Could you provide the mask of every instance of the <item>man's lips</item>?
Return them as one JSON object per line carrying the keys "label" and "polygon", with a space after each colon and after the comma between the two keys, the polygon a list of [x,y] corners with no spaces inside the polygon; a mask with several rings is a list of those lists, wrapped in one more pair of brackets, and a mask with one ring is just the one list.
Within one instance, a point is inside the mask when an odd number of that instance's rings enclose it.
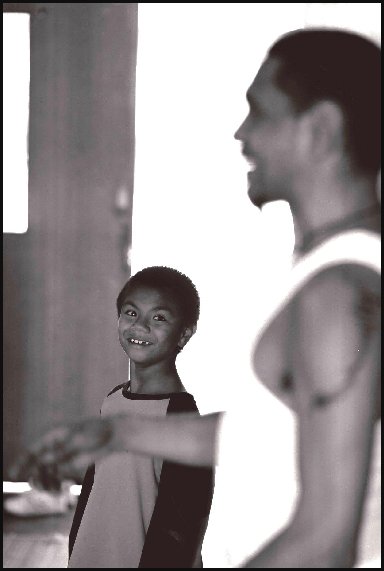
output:
{"label": "man's lips", "polygon": [[257,166],[257,162],[255,158],[253,157],[248,153],[246,152],[242,152],[243,156],[247,163],[251,171],[252,171],[256,170]]}

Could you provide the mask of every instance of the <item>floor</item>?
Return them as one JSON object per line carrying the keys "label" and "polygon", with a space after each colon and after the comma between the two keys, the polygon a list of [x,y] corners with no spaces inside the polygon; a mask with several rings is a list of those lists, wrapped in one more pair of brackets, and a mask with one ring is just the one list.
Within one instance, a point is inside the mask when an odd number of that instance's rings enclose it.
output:
{"label": "floor", "polygon": [[[21,518],[7,514],[3,509],[3,568],[66,568],[68,560],[68,537],[75,509],[73,506],[63,515],[27,518]],[[371,562],[359,567],[381,568],[381,560],[379,551],[381,530],[381,472],[378,455],[377,464],[373,466],[372,475],[374,475],[370,483],[370,491],[366,505],[367,525],[362,526],[364,531],[361,538],[361,554],[364,559]],[[378,437],[378,445],[377,450],[381,450],[381,441]],[[3,493],[3,498],[11,496]],[[217,567],[208,563],[208,567]]]}
{"label": "floor", "polygon": [[10,515],[3,510],[3,568],[66,568],[68,560],[68,536],[73,517],[74,508],[71,508],[66,514],[51,516],[22,518]]}

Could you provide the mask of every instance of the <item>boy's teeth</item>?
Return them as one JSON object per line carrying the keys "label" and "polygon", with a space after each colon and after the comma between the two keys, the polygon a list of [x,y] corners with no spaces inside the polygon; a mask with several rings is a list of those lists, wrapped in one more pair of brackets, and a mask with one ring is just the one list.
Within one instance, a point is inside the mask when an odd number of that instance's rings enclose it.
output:
{"label": "boy's teeth", "polygon": [[130,342],[141,345],[149,345],[149,342],[137,340],[135,339],[130,339]]}

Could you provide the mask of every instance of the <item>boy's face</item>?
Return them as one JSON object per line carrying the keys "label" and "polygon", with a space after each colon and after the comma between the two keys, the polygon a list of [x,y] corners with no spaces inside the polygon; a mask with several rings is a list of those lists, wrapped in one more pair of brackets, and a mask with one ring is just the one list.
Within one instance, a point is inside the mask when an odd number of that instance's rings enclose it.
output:
{"label": "boy's face", "polygon": [[123,304],[118,322],[119,340],[125,352],[134,363],[145,365],[149,365],[176,359],[177,346],[183,346],[189,338],[188,331],[184,324],[180,310],[170,295],[153,288],[142,286],[134,286],[129,291]]}

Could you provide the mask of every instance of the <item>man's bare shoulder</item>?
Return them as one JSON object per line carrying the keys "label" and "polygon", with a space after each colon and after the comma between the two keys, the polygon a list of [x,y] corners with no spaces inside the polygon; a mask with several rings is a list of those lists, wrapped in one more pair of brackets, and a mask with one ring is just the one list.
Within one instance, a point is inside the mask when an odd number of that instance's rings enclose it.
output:
{"label": "man's bare shoulder", "polygon": [[334,394],[341,390],[352,376],[362,357],[375,347],[380,336],[381,325],[380,318],[380,277],[371,270],[357,266],[341,265],[321,272],[306,284],[292,302],[289,314],[290,318],[290,330],[294,338],[295,353],[293,359],[296,379],[305,379],[305,385],[309,392],[323,394]]}
{"label": "man's bare shoulder", "polygon": [[290,315],[298,327],[302,329],[304,325],[308,332],[315,329],[324,334],[328,328],[337,329],[341,334],[349,328],[359,329],[361,334],[366,334],[380,329],[381,287],[381,276],[371,269],[357,264],[343,264],[323,270],[313,277],[300,291],[292,301]]}
{"label": "man's bare shoulder", "polygon": [[312,304],[316,307],[323,304],[326,301],[334,302],[341,297],[347,302],[354,300],[360,295],[364,293],[380,298],[381,296],[381,275],[367,266],[349,263],[330,267],[318,272],[314,277],[310,279],[295,297],[294,301],[306,304]]}

